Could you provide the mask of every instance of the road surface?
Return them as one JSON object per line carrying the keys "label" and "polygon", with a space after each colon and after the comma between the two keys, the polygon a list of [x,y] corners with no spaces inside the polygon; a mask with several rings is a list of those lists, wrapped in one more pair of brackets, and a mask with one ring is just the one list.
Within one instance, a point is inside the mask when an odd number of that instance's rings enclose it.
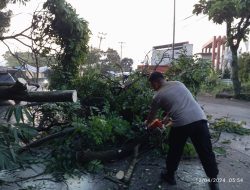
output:
{"label": "road surface", "polygon": [[212,119],[224,117],[228,117],[230,119],[238,122],[243,121],[247,122],[246,123],[246,127],[250,129],[250,102],[245,101],[241,101],[233,99],[223,99],[215,98],[211,96],[199,96],[197,99],[199,103],[204,109],[207,114],[212,116]]}

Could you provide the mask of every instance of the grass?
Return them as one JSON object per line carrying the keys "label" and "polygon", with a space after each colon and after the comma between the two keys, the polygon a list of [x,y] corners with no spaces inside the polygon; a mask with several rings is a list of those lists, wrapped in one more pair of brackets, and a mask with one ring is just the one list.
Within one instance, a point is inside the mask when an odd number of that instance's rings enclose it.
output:
{"label": "grass", "polygon": [[[218,81],[213,84],[215,85],[210,85],[210,87],[204,86],[202,87],[201,92],[202,93],[208,93],[214,96],[220,97],[222,96],[223,98],[223,93],[225,97],[233,97],[234,93],[233,89],[233,85],[231,84],[227,84],[222,82],[218,80]],[[242,100],[250,101],[250,80],[249,82],[245,82],[241,84],[241,94],[237,97],[234,98]]]}

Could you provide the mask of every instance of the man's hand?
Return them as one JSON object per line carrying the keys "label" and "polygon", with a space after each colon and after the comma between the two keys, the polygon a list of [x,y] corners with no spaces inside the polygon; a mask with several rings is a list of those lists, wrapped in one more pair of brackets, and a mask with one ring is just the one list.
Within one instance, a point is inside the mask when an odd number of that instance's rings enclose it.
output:
{"label": "man's hand", "polygon": [[164,123],[165,127],[171,127],[173,124],[173,122],[171,118],[167,115],[163,118],[162,123],[163,125]]}
{"label": "man's hand", "polygon": [[171,120],[166,124],[165,125],[166,129],[168,127],[172,127],[173,123]]}
{"label": "man's hand", "polygon": [[169,116],[167,115],[163,118],[162,123],[163,124],[168,124],[171,120]]}
{"label": "man's hand", "polygon": [[149,127],[149,125],[146,119],[142,125],[143,130],[144,129],[148,129]]}

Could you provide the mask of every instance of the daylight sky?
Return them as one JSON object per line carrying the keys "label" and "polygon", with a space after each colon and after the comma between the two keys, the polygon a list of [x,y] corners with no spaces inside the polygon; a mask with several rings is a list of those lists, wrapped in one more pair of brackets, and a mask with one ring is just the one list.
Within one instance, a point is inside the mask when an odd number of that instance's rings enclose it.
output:
{"label": "daylight sky", "polygon": [[[151,50],[153,46],[168,44],[172,43],[173,37],[173,4],[174,0],[67,0],[67,2],[71,4],[78,14],[89,23],[89,27],[92,33],[89,45],[95,47],[99,46],[98,32],[107,33],[101,44],[101,49],[113,48],[120,54],[120,42],[124,42],[123,45],[122,57],[128,57],[133,59],[136,64],[138,64],[144,60],[146,54]],[[202,45],[204,44],[215,35],[225,35],[225,25],[215,25],[212,21],[208,21],[208,17],[203,15],[199,16],[192,16],[193,5],[199,1],[197,0],[176,0],[176,34],[175,43],[179,42],[188,41],[194,45],[194,53],[201,52]],[[14,13],[11,24],[10,33],[20,31],[28,26],[31,16],[30,14],[37,8],[38,4],[42,0],[31,0],[26,7],[17,5],[10,6]],[[0,43],[0,54],[3,54],[7,49]],[[14,50],[23,50],[23,47],[18,47],[13,43]]]}

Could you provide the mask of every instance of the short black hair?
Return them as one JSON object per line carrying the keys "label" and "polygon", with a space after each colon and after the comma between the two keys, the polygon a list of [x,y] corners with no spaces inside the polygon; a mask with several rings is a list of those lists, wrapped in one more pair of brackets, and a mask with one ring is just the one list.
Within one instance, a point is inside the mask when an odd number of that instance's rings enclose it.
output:
{"label": "short black hair", "polygon": [[152,75],[150,75],[148,80],[151,82],[157,82],[163,79],[164,79],[164,78],[163,74],[157,71],[155,71],[150,74]]}

